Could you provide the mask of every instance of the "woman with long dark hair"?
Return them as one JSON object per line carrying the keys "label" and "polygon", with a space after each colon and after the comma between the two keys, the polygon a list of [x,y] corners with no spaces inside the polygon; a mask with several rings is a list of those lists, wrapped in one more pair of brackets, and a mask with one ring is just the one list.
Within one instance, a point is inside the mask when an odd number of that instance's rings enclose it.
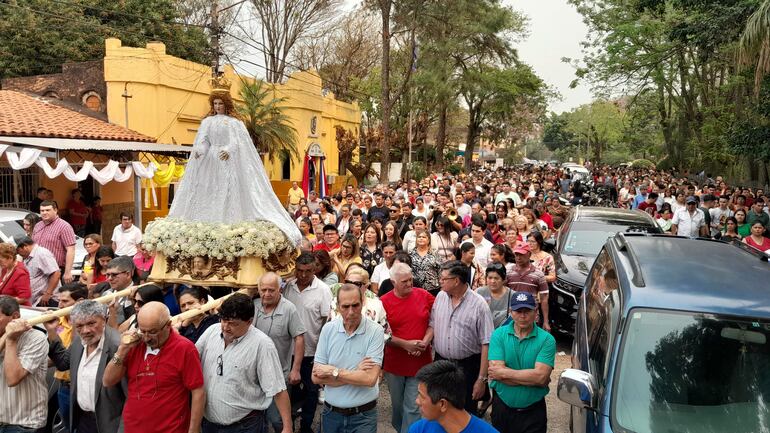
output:
{"label": "woman with long dark hair", "polygon": [[454,252],[458,245],[458,235],[456,231],[451,230],[451,224],[448,218],[443,215],[436,220],[436,231],[431,234],[431,246],[433,253],[438,257],[440,264],[454,259]]}

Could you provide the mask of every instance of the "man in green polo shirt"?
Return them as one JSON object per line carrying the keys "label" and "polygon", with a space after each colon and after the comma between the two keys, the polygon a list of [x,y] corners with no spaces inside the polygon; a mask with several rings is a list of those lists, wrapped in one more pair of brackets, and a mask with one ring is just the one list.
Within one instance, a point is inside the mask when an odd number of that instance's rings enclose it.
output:
{"label": "man in green polo shirt", "polygon": [[547,420],[545,398],[549,390],[548,386],[555,359],[556,346],[554,337],[535,324],[537,305],[533,296],[527,292],[515,292],[511,294],[510,313],[513,320],[509,325],[501,326],[493,332],[490,342],[488,376],[491,388],[495,391],[491,417],[492,425],[502,433],[547,433]]}

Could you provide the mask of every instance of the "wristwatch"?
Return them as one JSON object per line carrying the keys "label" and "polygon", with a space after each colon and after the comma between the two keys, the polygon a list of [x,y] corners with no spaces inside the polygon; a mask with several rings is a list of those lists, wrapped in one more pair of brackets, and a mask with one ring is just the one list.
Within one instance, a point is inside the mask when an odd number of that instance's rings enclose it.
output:
{"label": "wristwatch", "polygon": [[332,371],[332,375],[334,379],[337,379],[339,375],[339,368],[336,368]]}
{"label": "wristwatch", "polygon": [[123,364],[123,359],[116,354],[115,353],[111,360],[113,363],[114,364],[119,366]]}

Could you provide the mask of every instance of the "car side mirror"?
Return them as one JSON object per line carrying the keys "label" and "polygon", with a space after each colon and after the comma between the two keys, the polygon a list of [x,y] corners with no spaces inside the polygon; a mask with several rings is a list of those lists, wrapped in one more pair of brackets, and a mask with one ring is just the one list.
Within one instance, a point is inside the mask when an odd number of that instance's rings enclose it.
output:
{"label": "car side mirror", "polygon": [[566,369],[561,374],[558,381],[557,390],[557,395],[560,400],[573,406],[584,409],[595,410],[597,405],[596,398],[596,382],[592,374],[576,369]]}
{"label": "car side mirror", "polygon": [[556,239],[554,238],[547,238],[543,243],[543,250],[546,252],[550,253],[555,250],[556,246]]}

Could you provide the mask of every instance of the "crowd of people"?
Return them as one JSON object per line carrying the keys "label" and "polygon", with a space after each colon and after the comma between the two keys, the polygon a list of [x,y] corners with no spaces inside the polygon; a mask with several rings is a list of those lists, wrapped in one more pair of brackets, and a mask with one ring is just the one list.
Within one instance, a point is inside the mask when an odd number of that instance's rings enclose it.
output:
{"label": "crowd of people", "polygon": [[[3,373],[0,377],[0,433],[33,431],[47,423],[45,373],[49,360],[57,368],[59,414],[71,432],[210,432],[315,431],[319,406],[323,432],[376,432],[379,385],[384,380],[392,402],[390,425],[400,433],[455,431],[544,432],[548,429],[545,400],[556,353],[548,312],[549,284],[556,280],[555,260],[547,250],[548,241],[557,236],[573,204],[580,202],[588,183],[605,186],[614,205],[649,212],[666,233],[739,241],[763,251],[770,249],[768,199],[762,190],[729,187],[720,177],[694,182],[687,177],[662,171],[596,168],[588,180],[554,166],[529,166],[494,170],[481,169],[468,175],[437,174],[423,180],[356,188],[351,185],[329,197],[306,196],[296,184],[290,189],[287,209],[303,235],[293,277],[284,279],[273,273],[264,273],[250,294],[233,294],[214,312],[182,321],[172,320],[175,314],[195,309],[224,292],[197,286],[142,286],[129,297],[103,306],[92,299],[133,286],[146,279],[154,258],[141,248],[141,232],[124,213],[107,246],[97,234],[85,235],[84,271],[79,279],[72,276],[74,226],[59,218],[55,201],[40,201],[41,221],[28,221],[29,235],[0,247],[0,333],[5,340]],[[48,324],[44,334],[20,319],[20,306],[74,306],[70,316]],[[482,419],[491,407],[490,424]]]}

